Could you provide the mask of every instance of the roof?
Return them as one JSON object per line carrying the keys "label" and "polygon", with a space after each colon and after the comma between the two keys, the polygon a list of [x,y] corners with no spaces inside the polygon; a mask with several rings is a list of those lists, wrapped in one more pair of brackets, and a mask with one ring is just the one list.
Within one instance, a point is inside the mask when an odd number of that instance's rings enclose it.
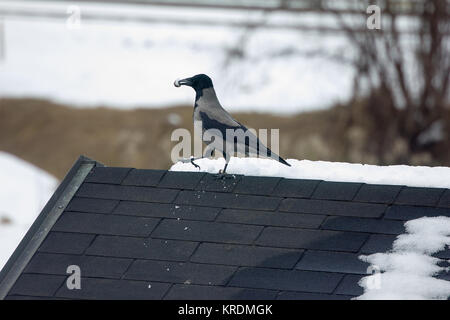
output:
{"label": "roof", "polygon": [[[46,206],[0,274],[0,298],[13,299],[285,299],[347,299],[363,294],[357,283],[366,273],[368,264],[358,259],[358,255],[388,251],[396,236],[404,232],[404,221],[424,216],[450,216],[450,190],[446,189],[348,183],[266,177],[238,176],[234,178],[221,180],[208,173],[183,172],[107,167],[81,156]],[[78,265],[81,270],[81,289],[69,290],[65,284],[68,276],[66,272],[69,265]],[[450,259],[450,249],[437,254],[442,258]]]}

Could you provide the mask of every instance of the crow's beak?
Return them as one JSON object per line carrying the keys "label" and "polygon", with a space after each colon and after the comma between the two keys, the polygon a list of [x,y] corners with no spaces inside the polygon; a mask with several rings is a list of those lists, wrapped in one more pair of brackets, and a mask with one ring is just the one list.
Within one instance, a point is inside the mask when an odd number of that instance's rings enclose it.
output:
{"label": "crow's beak", "polygon": [[184,79],[179,79],[175,80],[174,85],[176,87],[180,87],[181,85],[192,86],[192,83],[191,78],[188,78]]}

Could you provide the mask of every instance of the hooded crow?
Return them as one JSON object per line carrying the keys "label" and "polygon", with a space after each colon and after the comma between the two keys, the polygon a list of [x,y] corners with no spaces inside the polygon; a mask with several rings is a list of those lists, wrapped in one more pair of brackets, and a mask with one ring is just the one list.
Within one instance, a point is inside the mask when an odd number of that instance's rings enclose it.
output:
{"label": "hooded crow", "polygon": [[202,158],[211,157],[214,150],[221,152],[226,161],[224,168],[218,174],[225,174],[231,156],[234,152],[247,156],[261,156],[274,159],[285,165],[290,166],[285,160],[265,146],[257,137],[257,136],[236,120],[222,107],[216,95],[212,81],[206,74],[199,74],[189,78],[179,80],[175,80],[174,84],[177,88],[183,85],[192,87],[196,92],[193,116],[194,126],[201,126],[202,130],[202,139],[207,145],[203,157],[197,158],[191,158],[189,161],[198,168],[199,166],[193,161]]}

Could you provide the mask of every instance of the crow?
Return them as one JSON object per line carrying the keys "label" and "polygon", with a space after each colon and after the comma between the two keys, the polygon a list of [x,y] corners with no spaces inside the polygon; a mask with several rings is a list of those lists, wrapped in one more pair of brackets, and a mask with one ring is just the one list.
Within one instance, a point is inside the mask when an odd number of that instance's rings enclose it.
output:
{"label": "crow", "polygon": [[[202,139],[207,145],[206,149],[202,157],[196,158],[185,159],[184,162],[190,161],[195,167],[201,168],[193,161],[198,159],[211,157],[214,150],[221,152],[226,161],[224,168],[218,172],[223,175],[226,174],[226,170],[232,153],[237,152],[249,156],[261,156],[274,159],[285,165],[290,166],[285,160],[265,146],[254,134],[243,125],[233,118],[221,105],[216,95],[212,81],[206,74],[198,74],[192,77],[174,81],[175,88],[183,85],[192,87],[196,92],[193,116],[194,126],[201,126],[202,130]],[[218,139],[220,143],[217,143]]]}

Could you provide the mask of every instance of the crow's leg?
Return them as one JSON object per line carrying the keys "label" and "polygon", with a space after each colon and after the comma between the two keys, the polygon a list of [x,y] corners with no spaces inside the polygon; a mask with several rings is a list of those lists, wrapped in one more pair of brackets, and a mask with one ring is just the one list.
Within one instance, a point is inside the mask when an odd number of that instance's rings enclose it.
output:
{"label": "crow's leg", "polygon": [[[196,158],[192,157],[190,158],[190,162],[192,165],[200,170],[201,169],[199,165],[197,165],[194,161],[194,159]],[[197,159],[199,159],[198,157]]]}
{"label": "crow's leg", "polygon": [[221,173],[225,175],[226,174],[226,170],[229,162],[230,161],[230,157],[228,155],[225,151],[222,151],[223,156],[226,162],[223,170],[219,171],[219,173]]}
{"label": "crow's leg", "polygon": [[222,170],[221,169],[217,175],[216,173],[216,178],[221,179],[226,179],[230,178],[235,179],[235,176],[233,175],[226,174],[226,170],[230,161],[231,158],[226,152],[222,151],[222,153],[224,157],[226,162],[224,167]]}
{"label": "crow's leg", "polygon": [[204,158],[202,155],[202,157],[198,157],[196,158],[192,156],[189,158],[184,158],[179,160],[180,162],[185,163],[189,163],[189,162],[196,167],[200,169],[200,166],[199,166],[193,161],[196,160]]}
{"label": "crow's leg", "polygon": [[214,151],[214,147],[211,145],[207,145],[207,146],[203,155],[204,156],[199,157],[195,157],[197,158],[191,156],[190,158],[186,158],[179,160],[183,163],[187,163],[189,162],[193,165],[200,170],[200,166],[193,161],[205,158],[211,158],[212,156],[212,152]]}

